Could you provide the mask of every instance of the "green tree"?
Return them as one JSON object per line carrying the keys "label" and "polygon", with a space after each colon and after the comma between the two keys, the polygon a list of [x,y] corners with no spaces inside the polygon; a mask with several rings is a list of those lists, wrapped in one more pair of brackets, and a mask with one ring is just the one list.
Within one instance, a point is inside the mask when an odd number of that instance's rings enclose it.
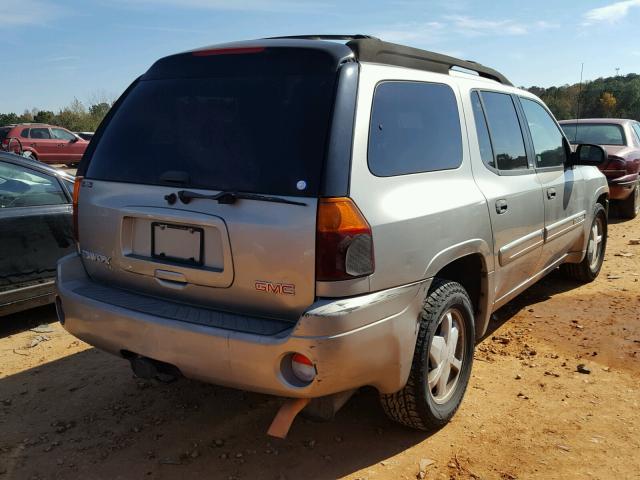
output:
{"label": "green tree", "polygon": [[44,123],[49,124],[54,123],[55,116],[54,112],[45,110],[41,110],[43,111],[38,111],[35,115],[33,119],[34,122],[39,123]]}

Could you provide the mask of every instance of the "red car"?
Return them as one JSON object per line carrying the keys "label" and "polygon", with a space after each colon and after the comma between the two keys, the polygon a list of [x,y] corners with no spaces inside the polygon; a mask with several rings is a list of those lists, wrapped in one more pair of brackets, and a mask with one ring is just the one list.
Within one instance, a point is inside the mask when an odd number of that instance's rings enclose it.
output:
{"label": "red car", "polygon": [[571,144],[594,144],[602,146],[608,152],[608,160],[603,164],[599,168],[607,178],[610,190],[610,199],[618,204],[620,214],[627,218],[635,218],[640,212],[640,123],[634,120],[622,119],[599,118],[595,119],[565,120],[559,122]]}
{"label": "red car", "polygon": [[83,139],[64,128],[45,124],[24,123],[0,127],[0,142],[6,147],[12,138],[19,140],[19,144],[15,140],[11,140],[11,150],[20,154],[19,145],[22,145],[22,156],[32,158],[48,164],[75,164],[79,163],[89,143]]}

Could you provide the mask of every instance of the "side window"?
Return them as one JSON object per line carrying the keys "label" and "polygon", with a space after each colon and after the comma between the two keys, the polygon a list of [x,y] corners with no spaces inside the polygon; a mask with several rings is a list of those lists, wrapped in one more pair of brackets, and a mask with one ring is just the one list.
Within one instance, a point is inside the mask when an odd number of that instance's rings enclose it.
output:
{"label": "side window", "polygon": [[48,205],[55,205],[69,203],[57,179],[51,176],[8,163],[4,163],[0,162],[0,208],[25,207]]}
{"label": "side window", "polygon": [[632,125],[635,132],[638,138],[638,142],[640,143],[640,123],[635,123]]}
{"label": "side window", "polygon": [[528,161],[523,137],[513,100],[510,95],[492,92],[481,92],[496,162],[498,170],[523,170],[528,169]]}
{"label": "side window", "polygon": [[20,136],[23,138],[29,138],[29,128],[26,128],[22,130]]}
{"label": "side window", "polygon": [[562,166],[566,160],[566,152],[563,141],[563,136],[560,130],[548,112],[538,103],[529,99],[521,98],[521,102],[527,121],[533,142],[534,146],[537,167],[551,167]]}
{"label": "side window", "polygon": [[31,128],[30,131],[30,138],[35,139],[49,139],[51,138],[50,133],[48,128]]}
{"label": "side window", "polygon": [[496,168],[495,160],[488,129],[486,120],[479,95],[477,91],[473,91],[471,94],[471,98],[473,109],[481,157],[484,163],[490,167]]}
{"label": "side window", "polygon": [[458,109],[453,91],[448,85],[416,82],[391,81],[378,84],[374,95],[369,136],[368,155],[368,162],[370,170],[374,175],[383,177],[458,168],[462,162],[462,139]]}
{"label": "side window", "polygon": [[74,135],[67,131],[59,128],[52,128],[51,130],[53,137],[53,138],[58,139],[70,141],[74,139],[75,137]]}

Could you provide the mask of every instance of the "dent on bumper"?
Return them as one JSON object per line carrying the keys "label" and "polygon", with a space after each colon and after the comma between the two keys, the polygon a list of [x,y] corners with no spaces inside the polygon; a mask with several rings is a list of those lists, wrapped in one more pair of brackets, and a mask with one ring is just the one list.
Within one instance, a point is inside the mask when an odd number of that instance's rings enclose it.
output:
{"label": "dent on bumper", "polygon": [[[62,258],[58,265],[57,286],[67,331],[90,344],[117,355],[127,351],[175,365],[187,377],[222,385],[253,391],[291,397],[318,397],[366,385],[373,386],[385,394],[402,389],[408,377],[413,356],[422,301],[431,281],[427,281],[362,296],[336,300],[321,300],[312,305],[291,330],[276,336],[264,336],[220,329],[153,316],[97,301],[73,292],[81,285],[90,281],[77,254]],[[317,371],[316,379],[306,387],[292,384],[283,376],[281,365],[284,358],[292,352],[302,353],[314,361]]]}

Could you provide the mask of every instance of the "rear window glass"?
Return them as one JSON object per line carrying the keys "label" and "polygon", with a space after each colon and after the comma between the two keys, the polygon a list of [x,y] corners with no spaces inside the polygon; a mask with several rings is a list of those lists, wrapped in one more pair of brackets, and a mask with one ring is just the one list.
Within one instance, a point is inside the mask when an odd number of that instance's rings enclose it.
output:
{"label": "rear window glass", "polygon": [[382,83],[376,87],[371,118],[368,154],[369,168],[375,176],[391,176],[458,168],[462,161],[462,150],[460,121],[455,96],[451,88],[442,84],[394,81]]}
{"label": "rear window glass", "polygon": [[168,176],[183,179],[181,185],[218,190],[301,196],[318,195],[337,75],[336,61],[323,51],[274,48],[246,54],[206,55],[185,55],[170,57],[165,63],[155,67],[128,94],[99,139],[91,156],[86,177],[110,181],[166,185],[167,172],[179,172]]}
{"label": "rear window glass", "polygon": [[563,124],[561,125],[569,141],[574,144],[618,145],[625,145],[625,139],[622,126],[614,124],[589,124],[583,123],[575,124]]}
{"label": "rear window glass", "polygon": [[0,128],[0,141],[6,139],[8,134],[11,129],[9,128]]}

